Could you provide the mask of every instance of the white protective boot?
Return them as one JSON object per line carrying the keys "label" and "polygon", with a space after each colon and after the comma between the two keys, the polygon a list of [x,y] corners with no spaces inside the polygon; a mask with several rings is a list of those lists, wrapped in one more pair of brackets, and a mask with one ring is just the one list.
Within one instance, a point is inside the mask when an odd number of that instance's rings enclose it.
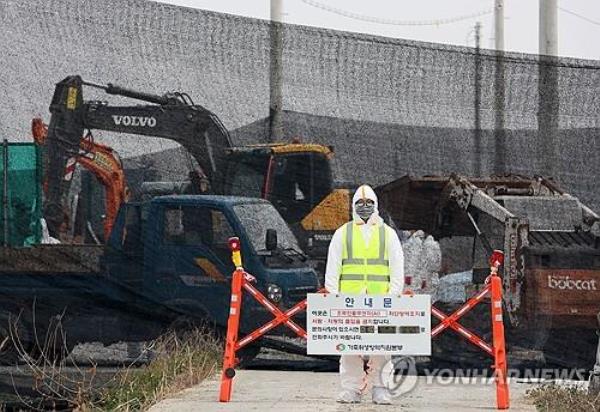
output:
{"label": "white protective boot", "polygon": [[361,403],[361,391],[364,385],[364,375],[365,377],[363,358],[359,355],[342,355],[340,358],[340,385],[342,390],[336,400],[341,403]]}
{"label": "white protective boot", "polygon": [[391,395],[388,389],[384,387],[373,387],[372,390],[372,399],[373,403],[381,405],[390,405],[392,404],[392,400]]}
{"label": "white protective boot", "polygon": [[361,394],[362,393],[349,390],[344,390],[338,395],[337,402],[342,403],[352,404],[361,402]]}
{"label": "white protective boot", "polygon": [[391,394],[387,386],[388,380],[393,374],[393,365],[390,355],[371,355],[369,362],[368,375],[369,381],[372,387],[372,400],[374,404],[388,405],[392,403]]}

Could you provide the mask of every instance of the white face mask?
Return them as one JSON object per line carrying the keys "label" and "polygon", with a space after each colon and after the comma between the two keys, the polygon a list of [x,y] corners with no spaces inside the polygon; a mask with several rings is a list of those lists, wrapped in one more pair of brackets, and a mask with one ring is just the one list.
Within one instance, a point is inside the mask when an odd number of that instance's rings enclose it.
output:
{"label": "white face mask", "polygon": [[374,212],[375,208],[374,202],[370,201],[367,201],[360,200],[355,203],[355,211],[358,216],[366,223],[371,216]]}

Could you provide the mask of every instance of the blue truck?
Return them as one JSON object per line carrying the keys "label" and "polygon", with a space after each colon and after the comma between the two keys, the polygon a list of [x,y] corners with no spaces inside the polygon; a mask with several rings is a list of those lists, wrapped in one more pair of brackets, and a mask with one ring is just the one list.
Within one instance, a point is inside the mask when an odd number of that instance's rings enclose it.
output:
{"label": "blue truck", "polygon": [[[17,331],[26,350],[34,350],[39,344],[39,336],[48,336],[48,328],[59,323],[66,337],[64,343],[69,351],[76,343],[94,341],[109,344],[120,341],[143,341],[153,339],[168,328],[179,329],[202,323],[210,325],[217,333],[225,331],[229,310],[231,273],[234,269],[228,248],[228,238],[239,236],[246,270],[256,277],[256,287],[283,309],[289,308],[319,288],[318,279],[288,226],[270,203],[262,199],[206,195],[158,196],[150,201],[125,204],[121,207],[109,240],[105,245],[41,245],[28,248],[0,248],[0,341],[9,338],[11,328]],[[272,317],[256,302],[249,298],[244,301],[240,329],[242,333],[251,331]],[[16,355],[13,345],[1,345],[0,361],[13,362]],[[261,342],[246,352],[247,357],[255,356]],[[284,328],[274,330],[273,334],[287,334]]]}

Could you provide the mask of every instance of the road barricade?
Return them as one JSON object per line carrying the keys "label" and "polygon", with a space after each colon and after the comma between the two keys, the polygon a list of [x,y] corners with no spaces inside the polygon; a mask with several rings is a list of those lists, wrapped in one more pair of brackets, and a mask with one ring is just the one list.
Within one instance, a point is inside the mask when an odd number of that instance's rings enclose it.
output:
{"label": "road barricade", "polygon": [[[506,349],[502,308],[502,286],[501,279],[498,275],[498,270],[503,262],[503,252],[495,250],[490,260],[491,273],[486,280],[484,288],[474,295],[462,306],[450,315],[447,315],[432,305],[432,315],[439,319],[440,323],[431,330],[432,339],[449,327],[471,343],[486,352],[494,359],[494,371],[496,387],[496,397],[497,409],[509,409],[510,401],[507,371]],[[490,345],[474,333],[458,323],[458,320],[478,304],[482,302],[486,297],[490,298],[493,343]]]}
{"label": "road barricade", "polygon": [[[235,366],[237,365],[236,352],[279,325],[284,325],[294,331],[297,336],[307,339],[307,331],[291,319],[295,315],[306,309],[308,303],[305,299],[286,311],[282,311],[251,284],[255,280],[253,276],[245,272],[242,265],[239,238],[231,238],[229,243],[232,254],[232,259],[236,267],[232,278],[230,310],[227,329],[219,398],[219,402],[230,402],[235,374]],[[432,306],[432,314],[439,319],[440,323],[431,330],[432,339],[446,329],[450,328],[493,357],[496,381],[497,409],[509,409],[509,391],[507,379],[507,368],[502,310],[502,286],[500,277],[497,275],[498,269],[502,264],[503,258],[502,252],[495,251],[491,261],[491,273],[486,282],[485,287],[456,311],[449,316]],[[488,295],[491,299],[491,307],[493,338],[492,346],[458,323],[459,319]],[[257,301],[273,314],[274,318],[260,327],[240,339],[238,335],[243,293],[244,289],[257,300]],[[327,293],[324,288],[318,293]]]}

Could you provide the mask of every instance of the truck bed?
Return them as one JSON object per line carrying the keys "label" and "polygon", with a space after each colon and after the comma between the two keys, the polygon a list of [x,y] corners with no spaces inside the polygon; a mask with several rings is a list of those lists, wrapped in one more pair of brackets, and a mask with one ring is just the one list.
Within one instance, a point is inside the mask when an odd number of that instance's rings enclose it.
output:
{"label": "truck bed", "polygon": [[[19,317],[29,338],[35,334],[45,336],[47,330],[59,319],[62,330],[67,339],[69,348],[77,343],[95,341],[110,344],[121,340],[134,341],[153,339],[180,314],[176,308],[171,308],[110,276],[100,270],[100,259],[104,251],[103,246],[87,245],[42,245],[29,248],[0,248],[0,327],[9,319]],[[3,361],[0,353],[0,363]]]}
{"label": "truck bed", "polygon": [[28,248],[8,248],[0,247],[0,275],[7,274],[26,273],[30,274],[47,273],[57,274],[66,273],[77,273],[81,274],[90,273],[98,273],[100,270],[99,266],[100,258],[103,252],[103,246],[95,245],[68,245],[58,244],[56,245],[40,245]]}

